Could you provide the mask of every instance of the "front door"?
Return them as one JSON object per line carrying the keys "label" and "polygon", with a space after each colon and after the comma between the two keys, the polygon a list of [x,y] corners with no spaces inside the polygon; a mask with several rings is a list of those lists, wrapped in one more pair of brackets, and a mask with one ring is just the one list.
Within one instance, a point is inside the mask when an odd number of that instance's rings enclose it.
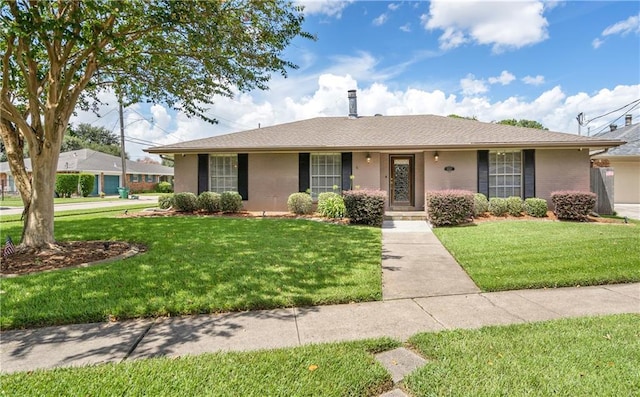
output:
{"label": "front door", "polygon": [[390,185],[389,189],[390,193],[390,206],[402,207],[413,206],[414,204],[414,155],[390,155]]}

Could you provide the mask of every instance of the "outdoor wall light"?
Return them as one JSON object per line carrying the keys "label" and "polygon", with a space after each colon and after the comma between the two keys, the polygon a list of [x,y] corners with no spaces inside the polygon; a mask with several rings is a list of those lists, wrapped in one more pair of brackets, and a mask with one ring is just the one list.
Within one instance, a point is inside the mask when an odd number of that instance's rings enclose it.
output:
{"label": "outdoor wall light", "polygon": [[366,161],[367,163],[371,163],[371,157],[370,153],[367,153],[366,156]]}
{"label": "outdoor wall light", "polygon": [[434,155],[434,161],[437,162],[438,162],[439,158],[439,155],[437,151],[436,151]]}

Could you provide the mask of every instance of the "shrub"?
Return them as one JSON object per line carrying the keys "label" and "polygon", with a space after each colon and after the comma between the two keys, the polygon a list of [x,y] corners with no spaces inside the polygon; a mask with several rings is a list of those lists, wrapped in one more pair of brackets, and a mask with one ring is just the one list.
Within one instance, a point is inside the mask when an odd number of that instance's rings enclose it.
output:
{"label": "shrub", "polygon": [[506,199],[494,197],[489,200],[489,211],[492,215],[497,216],[504,216],[507,212],[508,211]]}
{"label": "shrub", "polygon": [[61,197],[71,197],[71,195],[77,191],[78,187],[78,174],[56,174],[55,190],[57,194]]}
{"label": "shrub", "polygon": [[200,193],[197,201],[199,209],[208,212],[216,212],[220,211],[220,207],[221,195],[218,193],[207,191]]}
{"label": "shrub", "polygon": [[288,210],[293,213],[298,215],[309,214],[313,212],[313,201],[310,194],[299,192],[298,193],[294,193],[289,196],[287,202]]}
{"label": "shrub", "polygon": [[522,215],[523,207],[523,201],[521,197],[515,196],[510,196],[504,201],[506,201],[507,213],[512,216],[516,216],[517,217]]}
{"label": "shrub", "polygon": [[95,175],[84,173],[79,174],[79,178],[80,192],[83,197],[89,196],[92,192],[94,187],[95,181]]}
{"label": "shrub", "polygon": [[233,213],[238,212],[242,209],[242,197],[238,192],[228,191],[222,193],[220,199],[220,207],[221,211]]}
{"label": "shrub", "polygon": [[474,196],[474,207],[473,211],[474,217],[477,217],[482,215],[488,211],[489,203],[488,199],[487,198],[484,194],[480,193],[475,193]]}
{"label": "shrub", "polygon": [[163,194],[158,197],[158,205],[160,209],[167,209],[173,206],[173,194]]}
{"label": "shrub", "polygon": [[524,202],[524,211],[529,215],[535,217],[545,217],[547,213],[548,209],[546,200],[538,198],[527,198]]}
{"label": "shrub", "polygon": [[384,212],[386,197],[386,192],[381,190],[373,190],[364,189],[360,190],[351,190],[342,192],[346,211],[346,215],[350,218],[351,223],[375,226],[381,226],[383,221]]}
{"label": "shrub", "polygon": [[596,197],[595,193],[578,191],[558,191],[552,192],[551,196],[554,207],[554,212],[559,219],[568,219],[581,220],[585,219],[594,208],[596,201]]}
{"label": "shrub", "polygon": [[344,203],[344,199],[339,194],[332,192],[321,193],[318,197],[318,213],[325,217],[330,218],[341,218],[345,216],[346,212],[346,208]]}
{"label": "shrub", "polygon": [[445,190],[441,191],[432,191],[427,193],[427,213],[430,223],[435,226],[456,225],[467,221],[474,212],[474,195],[471,191],[461,190]]}
{"label": "shrub", "polygon": [[173,196],[173,206],[177,211],[184,212],[192,212],[198,209],[198,202],[197,197],[194,193],[188,192],[183,192],[177,193]]}
{"label": "shrub", "polygon": [[173,188],[171,184],[171,183],[164,181],[163,182],[159,182],[155,187],[155,191],[161,193],[169,193],[173,192]]}

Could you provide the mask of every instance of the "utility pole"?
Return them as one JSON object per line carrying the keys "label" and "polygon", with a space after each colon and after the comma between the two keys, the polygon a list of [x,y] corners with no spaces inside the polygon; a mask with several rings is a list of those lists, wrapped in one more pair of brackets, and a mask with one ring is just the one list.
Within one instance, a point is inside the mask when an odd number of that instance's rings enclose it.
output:
{"label": "utility pole", "polygon": [[121,149],[121,154],[122,178],[121,176],[122,187],[125,188],[127,187],[126,172],[126,161],[125,148],[124,125],[123,113],[122,96],[119,99],[119,117],[120,127]]}

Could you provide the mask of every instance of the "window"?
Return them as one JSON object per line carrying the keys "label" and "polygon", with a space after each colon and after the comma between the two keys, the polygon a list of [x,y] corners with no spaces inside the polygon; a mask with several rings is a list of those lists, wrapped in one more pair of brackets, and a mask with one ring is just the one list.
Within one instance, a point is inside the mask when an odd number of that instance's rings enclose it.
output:
{"label": "window", "polygon": [[134,182],[138,182],[139,180],[139,175],[137,174],[132,174],[131,177],[131,181]]}
{"label": "window", "polygon": [[238,159],[236,154],[229,155],[223,154],[225,155],[209,155],[209,166],[210,182],[209,191],[220,193],[227,191],[238,191]]}
{"label": "window", "polygon": [[334,186],[338,187],[339,192],[341,188],[341,175],[342,171],[341,162],[341,153],[312,153],[310,156],[311,163],[310,176],[310,187],[312,194],[312,196],[315,200],[319,194],[325,192],[334,192]]}
{"label": "window", "polygon": [[522,155],[521,151],[493,151],[489,153],[489,197],[495,197],[506,198],[512,196],[522,197]]}

